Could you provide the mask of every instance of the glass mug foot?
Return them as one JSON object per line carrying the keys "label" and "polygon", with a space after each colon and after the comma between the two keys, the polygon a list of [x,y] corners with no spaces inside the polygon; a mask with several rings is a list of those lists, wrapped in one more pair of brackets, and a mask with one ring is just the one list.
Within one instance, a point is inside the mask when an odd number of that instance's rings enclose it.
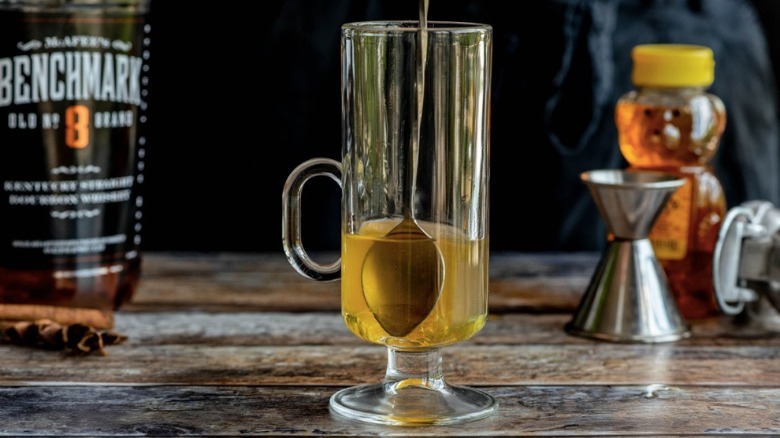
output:
{"label": "glass mug foot", "polygon": [[440,371],[441,357],[440,350],[436,349],[422,352],[405,352],[389,349],[389,363],[387,375],[383,383],[356,386],[343,389],[335,393],[330,399],[330,408],[336,414],[349,419],[387,425],[447,425],[482,419],[494,413],[498,407],[497,401],[490,394],[474,388],[448,385],[444,380]]}
{"label": "glass mug foot", "polygon": [[335,413],[347,418],[373,423],[391,425],[446,425],[481,419],[491,415],[497,408],[497,402],[488,394],[477,389],[451,386],[444,383],[441,388],[409,387],[392,392],[385,383],[346,388],[334,394],[330,400],[330,407]]}

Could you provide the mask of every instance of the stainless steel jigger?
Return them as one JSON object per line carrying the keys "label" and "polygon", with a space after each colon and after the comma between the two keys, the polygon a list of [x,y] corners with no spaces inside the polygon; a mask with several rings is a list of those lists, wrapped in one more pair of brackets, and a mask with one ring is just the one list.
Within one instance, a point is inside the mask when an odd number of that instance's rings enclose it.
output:
{"label": "stainless steel jigger", "polygon": [[581,178],[587,185],[606,224],[610,239],[572,320],[564,327],[569,334],[616,342],[631,342],[650,343],[674,341],[690,336],[690,328],[679,312],[664,271],[656,257],[647,235],[671,196],[686,180],[660,172],[602,169],[582,173]]}

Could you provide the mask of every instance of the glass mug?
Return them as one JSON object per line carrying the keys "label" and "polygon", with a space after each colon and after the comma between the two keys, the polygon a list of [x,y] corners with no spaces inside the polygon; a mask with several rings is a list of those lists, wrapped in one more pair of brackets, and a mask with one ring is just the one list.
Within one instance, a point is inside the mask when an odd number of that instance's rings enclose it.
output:
{"label": "glass mug", "polygon": [[[446,384],[442,371],[441,348],[470,338],[484,327],[488,311],[488,212],[490,91],[492,55],[492,27],[481,23],[431,22],[423,30],[417,21],[347,23],[341,28],[343,145],[341,162],[326,158],[313,158],[299,165],[288,178],[283,191],[283,245],[289,262],[300,274],[318,281],[341,280],[342,315],[348,328],[359,338],[388,347],[388,367],[383,382],[341,389],[331,397],[330,406],[335,413],[357,420],[383,424],[448,424],[484,418],[497,410],[497,401],[484,391]],[[308,256],[301,240],[301,193],[305,182],[316,176],[327,176],[338,182],[342,188],[341,257],[331,264],[319,264]]]}

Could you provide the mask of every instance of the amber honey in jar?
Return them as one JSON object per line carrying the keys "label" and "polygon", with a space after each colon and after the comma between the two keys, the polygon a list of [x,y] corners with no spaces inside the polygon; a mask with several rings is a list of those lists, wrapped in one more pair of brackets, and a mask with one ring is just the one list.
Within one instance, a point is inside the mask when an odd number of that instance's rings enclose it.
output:
{"label": "amber honey in jar", "polygon": [[697,319],[717,314],[719,310],[714,295],[712,277],[712,256],[721,224],[727,209],[723,189],[710,163],[716,153],[726,122],[726,111],[721,99],[706,91],[714,79],[714,58],[712,50],[705,46],[670,44],[650,44],[635,46],[631,53],[633,64],[632,79],[635,89],[622,96],[617,103],[615,117],[621,153],[632,168],[666,171],[686,178],[686,183],[675,192],[661,213],[649,236],[655,252],[665,271],[683,317]]}

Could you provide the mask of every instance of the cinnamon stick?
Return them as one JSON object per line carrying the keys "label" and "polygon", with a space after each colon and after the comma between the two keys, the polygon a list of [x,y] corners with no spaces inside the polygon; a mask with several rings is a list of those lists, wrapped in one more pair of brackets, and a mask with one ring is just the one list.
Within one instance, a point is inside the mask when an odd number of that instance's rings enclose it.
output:
{"label": "cinnamon stick", "polygon": [[105,347],[121,343],[125,341],[127,337],[112,331],[99,329],[80,323],[64,325],[52,320],[43,319],[32,321],[6,322],[2,332],[3,338],[15,344],[54,350],[66,350],[73,354],[85,355],[95,352],[106,355]]}
{"label": "cinnamon stick", "polygon": [[73,308],[34,304],[0,304],[0,320],[11,321],[26,321],[49,320],[67,325],[74,324],[83,324],[98,329],[110,329],[114,327],[114,320],[113,311],[85,308]]}

